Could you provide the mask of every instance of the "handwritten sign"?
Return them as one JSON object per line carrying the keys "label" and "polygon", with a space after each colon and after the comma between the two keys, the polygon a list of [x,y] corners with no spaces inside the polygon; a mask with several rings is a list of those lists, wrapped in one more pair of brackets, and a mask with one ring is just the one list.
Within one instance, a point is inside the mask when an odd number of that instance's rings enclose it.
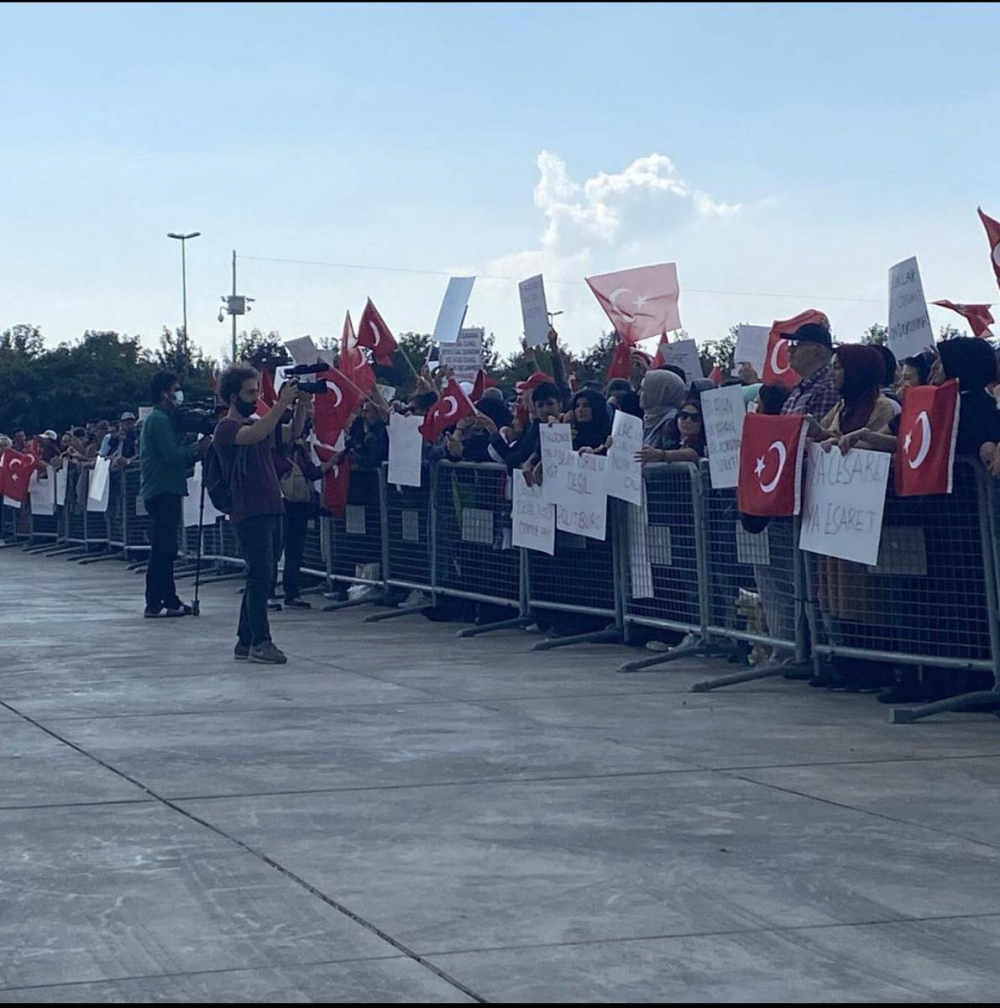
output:
{"label": "handwritten sign", "polygon": [[109,500],[110,478],[110,459],[104,458],[98,458],[91,473],[88,489],[87,508],[89,512],[103,513],[107,511]]}
{"label": "handwritten sign", "polygon": [[549,328],[549,321],[544,288],[543,276],[540,274],[518,283],[522,315],[524,336],[529,346],[537,346],[545,344]]}
{"label": "handwritten sign", "polygon": [[552,504],[545,502],[540,486],[528,486],[521,471],[516,470],[513,474],[512,532],[512,546],[535,550],[554,556],[555,546],[555,510]]}
{"label": "handwritten sign", "polygon": [[675,341],[670,343],[660,343],[659,352],[664,364],[671,364],[683,368],[688,382],[705,377],[698,353],[696,342],[692,339]]}
{"label": "handwritten sign", "polygon": [[550,503],[555,503],[554,494],[560,479],[560,469],[571,464],[574,453],[572,447],[572,432],[570,424],[542,424],[539,429],[540,437],[541,458],[543,467],[543,498]]}
{"label": "handwritten sign", "polygon": [[608,495],[638,505],[642,503],[642,485],[641,464],[635,457],[642,447],[642,437],[643,425],[641,419],[616,409],[614,416],[612,431],[612,447],[607,451],[608,463],[608,472],[606,485]]}
{"label": "handwritten sign", "polygon": [[440,346],[438,365],[453,368],[457,381],[474,381],[478,371],[483,365],[483,345],[485,330],[481,327],[462,329],[454,343]]}
{"label": "handwritten sign", "polygon": [[556,529],[593,539],[604,540],[606,535],[607,493],[605,483],[607,472],[608,457],[594,454],[578,454],[573,452],[569,464],[560,467],[556,485],[553,489],[556,508]]}
{"label": "handwritten sign", "polygon": [[889,348],[899,360],[920,353],[934,346],[934,334],[930,321],[916,256],[892,266],[889,272],[889,325],[887,341]]}
{"label": "handwritten sign", "polygon": [[770,330],[770,326],[740,325],[738,329],[734,354],[734,373],[738,373],[739,365],[744,362],[750,364],[758,376],[763,374]]}
{"label": "handwritten sign", "polygon": [[439,344],[454,343],[458,337],[465,315],[468,302],[476,277],[451,277],[439,311],[433,334],[433,341]]}
{"label": "handwritten sign", "polygon": [[743,423],[745,416],[745,407],[742,387],[737,385],[703,391],[701,398],[703,421],[708,450],[711,484],[713,488],[729,488],[738,486],[739,452]]}
{"label": "handwritten sign", "polygon": [[855,449],[844,455],[835,447],[828,453],[813,443],[809,449],[799,547],[804,550],[869,565],[878,563],[884,506],[891,454]]}
{"label": "handwritten sign", "polygon": [[417,416],[405,416],[394,413],[390,415],[388,427],[389,449],[387,482],[397,485],[419,487],[421,483],[422,438],[419,428],[424,418]]}

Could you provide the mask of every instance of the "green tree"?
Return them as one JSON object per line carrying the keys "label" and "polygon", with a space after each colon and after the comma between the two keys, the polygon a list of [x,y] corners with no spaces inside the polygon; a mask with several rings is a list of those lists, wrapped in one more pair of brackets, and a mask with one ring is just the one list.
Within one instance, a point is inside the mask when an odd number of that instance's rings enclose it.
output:
{"label": "green tree", "polygon": [[256,366],[266,361],[271,361],[281,364],[291,364],[291,359],[277,331],[270,331],[266,334],[258,328],[254,328],[249,333],[245,330],[239,334],[237,345],[237,360],[250,362]]}
{"label": "green tree", "polygon": [[731,326],[727,335],[716,340],[706,341],[699,349],[699,355],[704,374],[708,375],[716,365],[722,370],[724,375],[731,375],[734,364],[737,334],[742,323]]}
{"label": "green tree", "polygon": [[877,322],[869,326],[863,334],[861,341],[863,345],[883,345],[887,344],[888,332],[887,326]]}

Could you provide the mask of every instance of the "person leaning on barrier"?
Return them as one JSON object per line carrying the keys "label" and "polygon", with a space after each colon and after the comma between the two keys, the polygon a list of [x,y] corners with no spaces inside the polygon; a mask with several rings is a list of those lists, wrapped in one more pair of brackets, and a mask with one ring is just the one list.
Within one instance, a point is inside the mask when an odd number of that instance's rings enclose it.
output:
{"label": "person leaning on barrier", "polygon": [[827,415],[841,398],[831,382],[830,363],[832,352],[832,340],[829,328],[818,323],[808,323],[800,326],[794,333],[781,337],[789,341],[789,366],[802,379],[791,391],[782,409],[783,415],[808,415],[818,420]]}
{"label": "person leaning on barrier", "polygon": [[698,457],[685,449],[677,449],[678,429],[675,422],[679,410],[687,400],[687,391],[684,381],[671,371],[659,369],[646,372],[639,395],[640,406],[643,412],[643,447],[635,456],[643,464],[674,461],[694,461]]}
{"label": "person leaning on barrier", "polygon": [[540,439],[540,427],[541,423],[552,424],[558,422],[562,409],[562,396],[557,386],[547,381],[543,381],[533,387],[530,397],[532,417],[529,425],[512,445],[508,445],[499,431],[493,438],[491,444],[510,469],[520,468],[528,485],[540,484],[542,476]]}
{"label": "person leaning on barrier", "polygon": [[219,381],[219,398],[230,407],[215,429],[216,451],[231,494],[230,517],[246,562],[246,585],[241,605],[234,659],[271,664],[285,664],[288,658],[272,642],[268,618],[268,601],[280,538],[284,510],[281,490],[272,453],[272,437],[289,406],[295,405],[292,424],[282,427],[282,437],[286,442],[296,440],[304,429],[307,416],[305,400],[291,381],[284,384],[275,403],[260,421],[252,421],[260,391],[260,374],[248,365],[232,365]]}
{"label": "person leaning on barrier", "polygon": [[185,616],[192,613],[191,607],[181,602],[177,594],[173,574],[173,565],[177,555],[178,531],[182,516],[182,498],[187,495],[187,473],[212,442],[210,438],[203,438],[194,446],[183,445],[174,423],[174,414],[179,400],[180,386],[174,373],[161,371],[154,375],[150,387],[153,406],[144,426],[140,449],[141,477],[140,493],[152,522],[150,555],[147,566],[144,616],[148,618]]}

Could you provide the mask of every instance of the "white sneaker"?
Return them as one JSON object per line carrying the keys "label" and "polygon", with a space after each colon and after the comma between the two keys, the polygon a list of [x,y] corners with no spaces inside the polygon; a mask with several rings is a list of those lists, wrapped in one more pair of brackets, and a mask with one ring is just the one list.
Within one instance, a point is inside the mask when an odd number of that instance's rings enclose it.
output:
{"label": "white sneaker", "polygon": [[348,599],[352,601],[361,601],[376,597],[381,593],[376,586],[360,584],[354,584],[348,590]]}

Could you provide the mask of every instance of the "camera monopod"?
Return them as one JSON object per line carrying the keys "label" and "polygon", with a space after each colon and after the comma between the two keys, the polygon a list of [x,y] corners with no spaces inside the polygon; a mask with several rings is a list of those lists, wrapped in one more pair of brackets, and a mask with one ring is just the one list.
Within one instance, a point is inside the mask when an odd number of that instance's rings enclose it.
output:
{"label": "camera monopod", "polygon": [[196,617],[200,616],[200,600],[199,596],[202,553],[203,521],[204,516],[205,500],[204,463],[202,463],[202,474],[197,535],[195,580],[194,593],[192,604],[192,614]]}

